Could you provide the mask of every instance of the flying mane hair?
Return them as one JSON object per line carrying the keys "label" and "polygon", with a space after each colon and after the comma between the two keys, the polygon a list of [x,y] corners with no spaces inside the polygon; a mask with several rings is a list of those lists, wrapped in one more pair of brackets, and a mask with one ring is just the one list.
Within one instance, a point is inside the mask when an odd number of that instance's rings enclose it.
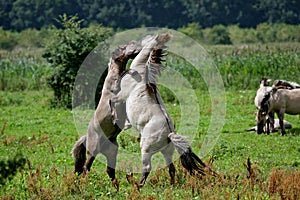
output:
{"label": "flying mane hair", "polygon": [[160,47],[162,48],[157,48],[153,49],[146,64],[145,80],[146,82],[147,91],[150,93],[154,93],[156,92],[157,84],[156,85],[157,77],[160,75],[161,71],[164,67],[162,63],[162,62],[166,60],[163,59],[167,54],[165,50],[166,47],[164,46]]}

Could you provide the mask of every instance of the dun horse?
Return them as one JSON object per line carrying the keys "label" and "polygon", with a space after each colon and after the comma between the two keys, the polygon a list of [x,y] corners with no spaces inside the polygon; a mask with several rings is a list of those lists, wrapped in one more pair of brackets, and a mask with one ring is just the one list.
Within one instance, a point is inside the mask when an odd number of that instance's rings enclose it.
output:
{"label": "dun horse", "polygon": [[281,135],[285,135],[286,133],[284,125],[284,115],[285,113],[289,114],[294,115],[300,114],[300,89],[289,90],[287,89],[281,89],[273,88],[273,89],[265,94],[258,108],[259,110],[256,117],[257,123],[257,133],[259,134],[263,132],[263,129],[265,121],[266,115],[271,112],[275,112],[277,115],[279,119],[279,123],[281,131]]}
{"label": "dun horse", "polygon": [[[128,60],[135,57],[141,49],[141,47],[135,43],[128,44],[130,45],[121,46],[112,53],[112,57],[109,64],[108,73],[103,86],[102,95],[94,115],[89,124],[87,134],[81,137],[76,143],[73,148],[72,153],[75,160],[75,173],[81,174],[89,172],[95,158],[98,153],[102,153],[107,159],[107,172],[112,181],[113,185],[118,189],[118,182],[115,176],[116,159],[118,148],[117,137],[123,127],[119,127],[113,124],[113,120],[111,110],[109,103],[110,99],[113,95],[112,91],[115,89],[121,74],[125,69]],[[125,105],[116,105],[117,112],[124,113]],[[120,119],[124,125],[125,118]],[[86,151],[89,157],[86,160]]]}
{"label": "dun horse", "polygon": [[126,110],[128,118],[133,127],[137,129],[141,135],[140,145],[142,157],[142,176],[139,182],[139,186],[143,186],[151,170],[151,159],[154,154],[158,152],[162,153],[169,169],[170,181],[173,185],[175,176],[175,168],[172,159],[175,147],[179,153],[182,165],[192,174],[197,173],[204,174],[204,167],[207,167],[196,154],[194,154],[189,143],[186,138],[176,133],[174,129],[174,124],[165,107],[157,87],[156,80],[160,71],[163,54],[164,43],[168,41],[170,37],[169,33],[151,37],[147,43],[133,61],[130,67],[131,71],[135,71],[135,73],[125,74],[121,79],[119,84],[120,88],[117,92],[116,96],[112,98],[112,102],[126,102]]}

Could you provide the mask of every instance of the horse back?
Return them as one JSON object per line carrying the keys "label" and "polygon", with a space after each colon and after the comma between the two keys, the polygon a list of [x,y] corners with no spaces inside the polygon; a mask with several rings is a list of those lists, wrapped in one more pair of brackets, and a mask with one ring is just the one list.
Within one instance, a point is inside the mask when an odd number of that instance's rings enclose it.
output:
{"label": "horse back", "polygon": [[285,89],[281,89],[277,91],[278,98],[277,107],[281,108],[282,107],[284,106],[285,113],[294,115],[296,114],[300,114],[300,89],[289,90]]}

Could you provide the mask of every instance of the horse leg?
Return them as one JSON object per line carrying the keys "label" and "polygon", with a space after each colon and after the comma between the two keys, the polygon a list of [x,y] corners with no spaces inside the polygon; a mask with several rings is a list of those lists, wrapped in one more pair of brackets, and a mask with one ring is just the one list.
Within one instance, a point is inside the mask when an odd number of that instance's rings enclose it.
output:
{"label": "horse leg", "polygon": [[172,157],[174,152],[174,145],[171,143],[169,143],[167,147],[160,152],[163,154],[163,155],[169,170],[170,179],[170,183],[172,186],[175,182],[175,167],[173,163]]}
{"label": "horse leg", "polygon": [[266,131],[265,131],[267,134],[268,136],[270,132],[270,120],[269,116],[266,122]]}
{"label": "horse leg", "polygon": [[83,169],[85,174],[89,174],[87,173],[89,172],[93,162],[95,160],[95,156],[92,155],[94,154],[91,154],[88,150],[88,157],[84,165]]}
{"label": "horse leg", "polygon": [[267,115],[269,115],[268,119],[269,119],[270,126],[270,130],[271,132],[275,132],[274,123],[274,112],[271,112]]}
{"label": "horse leg", "polygon": [[281,130],[281,136],[284,136],[286,133],[283,120],[284,120],[284,111],[283,113],[281,112],[277,114],[279,119],[279,123]]}
{"label": "horse leg", "polygon": [[102,149],[101,153],[106,157],[107,161],[107,167],[106,171],[108,175],[111,180],[114,187],[118,190],[119,190],[119,183],[117,179],[116,180],[115,172],[116,164],[118,149],[118,144],[115,137],[114,139],[107,140],[101,149]]}
{"label": "horse leg", "polygon": [[[94,160],[95,160],[96,155],[99,153],[98,147],[99,141],[97,133],[93,132],[94,131],[89,131],[88,133],[87,138],[86,147],[88,156],[83,168],[84,173],[87,174],[90,170]],[[92,128],[90,127],[89,127],[89,130]]]}
{"label": "horse leg", "polygon": [[148,153],[144,151],[142,151],[142,178],[140,179],[139,186],[142,187],[145,183],[148,176],[151,170],[151,159],[153,154],[152,153]]}

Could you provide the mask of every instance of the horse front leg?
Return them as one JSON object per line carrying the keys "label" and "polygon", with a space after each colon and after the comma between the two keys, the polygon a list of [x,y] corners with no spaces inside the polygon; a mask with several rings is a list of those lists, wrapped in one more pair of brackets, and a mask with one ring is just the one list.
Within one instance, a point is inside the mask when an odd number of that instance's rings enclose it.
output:
{"label": "horse front leg", "polygon": [[274,123],[274,112],[270,112],[269,114],[268,112],[268,116],[270,127],[270,132],[275,132]]}
{"label": "horse front leg", "polygon": [[152,153],[143,152],[142,150],[142,176],[139,183],[139,187],[143,187],[150,172],[152,167],[151,168],[151,163]]}

